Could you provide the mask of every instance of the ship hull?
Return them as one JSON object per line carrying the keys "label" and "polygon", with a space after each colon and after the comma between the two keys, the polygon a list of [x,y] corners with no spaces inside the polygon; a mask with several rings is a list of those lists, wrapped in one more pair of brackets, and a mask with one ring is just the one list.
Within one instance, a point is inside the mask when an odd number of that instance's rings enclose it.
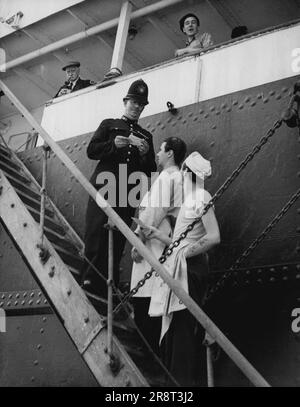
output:
{"label": "ship hull", "polygon": [[[246,261],[240,266],[241,270],[213,295],[207,304],[207,310],[223,331],[267,380],[273,386],[299,386],[300,365],[297,355],[299,350],[299,333],[293,331],[291,313],[298,305],[300,273],[299,266],[299,203],[296,202]],[[290,98],[295,78],[289,78],[180,108],[176,115],[169,112],[160,113],[141,119],[141,125],[152,133],[156,151],[165,137],[176,136],[183,138],[187,142],[189,152],[196,150],[212,162],[213,174],[204,187],[214,194],[239,164],[280,117]],[[263,230],[297,190],[299,182],[299,131],[283,124],[216,203],[215,209],[221,232],[221,246],[210,254],[212,282],[216,281]],[[43,386],[62,385],[95,385],[94,380],[80,359],[74,358],[69,339],[59,326],[58,318],[48,309],[43,316],[37,307],[33,312],[8,316],[8,326],[12,327],[10,335],[1,337],[1,366],[11,366],[0,374],[0,386],[39,385]],[[48,165],[47,190],[51,198],[77,232],[83,237],[85,225],[84,221],[88,196],[57,158],[51,153]],[[0,258],[0,286],[7,292],[29,292],[38,288],[21,256],[16,257],[11,238],[3,231],[1,237],[4,256]],[[92,173],[97,163],[86,158],[86,147],[93,133],[89,133],[58,142],[88,179]],[[215,366],[216,386],[248,386],[249,382],[222,352]],[[36,178],[41,182],[42,168],[42,148],[37,148],[19,154],[23,161]],[[129,281],[131,271],[130,248],[128,244],[122,262],[122,281]],[[52,362],[63,356],[62,363]],[[204,375],[203,386],[207,382]]]}

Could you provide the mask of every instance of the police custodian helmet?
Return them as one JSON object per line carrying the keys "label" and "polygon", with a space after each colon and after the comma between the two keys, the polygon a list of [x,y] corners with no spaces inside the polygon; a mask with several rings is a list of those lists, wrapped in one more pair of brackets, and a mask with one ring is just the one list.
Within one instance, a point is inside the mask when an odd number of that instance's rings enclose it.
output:
{"label": "police custodian helmet", "polygon": [[123,98],[124,101],[130,98],[137,100],[138,102],[143,104],[146,105],[149,103],[148,100],[148,87],[146,83],[141,79],[134,81],[129,88],[127,95]]}

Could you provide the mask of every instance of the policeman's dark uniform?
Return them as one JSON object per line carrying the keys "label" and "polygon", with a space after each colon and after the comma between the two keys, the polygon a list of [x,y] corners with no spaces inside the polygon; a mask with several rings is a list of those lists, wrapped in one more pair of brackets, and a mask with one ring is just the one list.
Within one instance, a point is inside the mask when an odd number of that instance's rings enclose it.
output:
{"label": "policeman's dark uniform", "polygon": [[[119,164],[127,164],[127,176],[136,171],[142,171],[148,176],[156,170],[155,155],[153,146],[152,135],[147,131],[137,124],[138,123],[124,116],[120,119],[107,119],[102,122],[96,131],[89,144],[87,150],[88,159],[96,160],[100,160],[90,180],[93,186],[98,190],[104,186],[104,184],[97,184],[97,176],[104,171],[114,174],[116,178],[116,205],[114,209],[127,225],[130,226],[132,222],[131,218],[134,214],[136,208],[132,207],[129,202],[123,207],[119,205]],[[107,278],[108,260],[108,231],[103,227],[107,222],[107,216],[90,196],[88,203],[86,218],[85,251],[86,256],[101,272]],[[148,152],[143,156],[140,155],[137,147],[130,144],[122,149],[115,146],[114,139],[118,134],[127,137],[132,133],[137,137],[146,140],[149,146]],[[119,265],[126,241],[125,237],[118,231],[114,231],[114,281],[117,286],[119,279]],[[132,98],[137,100],[144,104],[148,104],[148,89],[146,84],[141,79],[133,83],[130,87],[126,98]],[[107,287],[105,282],[98,278],[95,273],[91,273],[91,268],[86,274],[87,263],[81,279],[86,279],[88,275],[92,282],[92,287],[86,287],[104,297],[107,295]],[[137,185],[127,185],[127,196],[132,188]],[[120,185],[122,189],[124,185]],[[95,283],[97,286],[95,290]]]}
{"label": "policeman's dark uniform", "polygon": [[[66,89],[71,91],[67,93],[72,93],[76,91],[90,86],[94,84],[95,84],[95,82],[91,80],[88,79],[86,80],[79,77],[76,82],[75,86],[73,88],[72,86],[72,82],[70,81],[66,81],[59,89],[54,98],[57,98],[59,94],[62,89]],[[80,63],[75,61],[69,63],[61,69],[64,71],[69,67],[76,66],[74,67],[79,67]]]}

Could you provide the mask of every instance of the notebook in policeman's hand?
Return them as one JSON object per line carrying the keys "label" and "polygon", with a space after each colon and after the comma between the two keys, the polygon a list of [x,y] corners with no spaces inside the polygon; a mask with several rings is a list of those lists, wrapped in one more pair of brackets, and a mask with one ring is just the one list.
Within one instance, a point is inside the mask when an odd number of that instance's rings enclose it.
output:
{"label": "notebook in policeman's hand", "polygon": [[128,138],[130,142],[130,144],[131,144],[137,147],[141,146],[143,143],[143,139],[139,138],[140,137],[135,136],[131,133]]}

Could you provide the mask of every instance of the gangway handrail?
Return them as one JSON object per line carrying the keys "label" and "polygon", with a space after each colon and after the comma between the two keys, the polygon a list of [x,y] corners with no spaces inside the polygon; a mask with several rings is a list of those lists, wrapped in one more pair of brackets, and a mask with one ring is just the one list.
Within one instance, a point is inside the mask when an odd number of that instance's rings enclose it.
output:
{"label": "gangway handrail", "polygon": [[184,304],[197,320],[234,362],[251,382],[253,384],[258,387],[270,387],[269,383],[260,374],[241,353],[229,340],[180,285],[179,282],[173,279],[162,265],[144,245],[101,195],[86,178],[66,154],[58,145],[5,84],[1,79],[0,82],[0,87],[6,95],[26,119],[50,147],[56,155],[64,164],[81,185],[118,228],[132,245],[137,249],[144,258],[155,270],[161,277],[175,294]]}
{"label": "gangway handrail", "polygon": [[21,132],[13,134],[10,135],[7,142],[8,146],[12,149],[10,146],[10,143],[13,138],[16,137],[24,135],[27,135],[27,137],[26,141],[19,146],[18,146],[16,150],[13,151],[18,152],[23,146],[27,145],[32,141],[34,137],[38,138],[38,133],[37,133],[34,131],[23,131],[25,132]]}

